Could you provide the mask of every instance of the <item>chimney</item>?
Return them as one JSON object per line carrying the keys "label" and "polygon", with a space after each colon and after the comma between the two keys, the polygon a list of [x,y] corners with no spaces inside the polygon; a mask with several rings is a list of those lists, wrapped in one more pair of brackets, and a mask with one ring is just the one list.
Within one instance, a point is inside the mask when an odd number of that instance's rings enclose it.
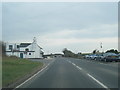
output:
{"label": "chimney", "polygon": [[36,37],[33,38],[33,43],[37,43]]}

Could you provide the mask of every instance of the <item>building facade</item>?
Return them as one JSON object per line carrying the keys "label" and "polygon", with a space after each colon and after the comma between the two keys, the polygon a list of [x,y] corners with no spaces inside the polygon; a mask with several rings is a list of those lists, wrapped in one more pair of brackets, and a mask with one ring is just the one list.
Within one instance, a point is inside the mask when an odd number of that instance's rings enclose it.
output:
{"label": "building facade", "polygon": [[6,43],[6,55],[11,56],[16,56],[22,58],[43,58],[43,53],[42,49],[37,43],[35,39],[36,38],[34,38],[32,43]]}

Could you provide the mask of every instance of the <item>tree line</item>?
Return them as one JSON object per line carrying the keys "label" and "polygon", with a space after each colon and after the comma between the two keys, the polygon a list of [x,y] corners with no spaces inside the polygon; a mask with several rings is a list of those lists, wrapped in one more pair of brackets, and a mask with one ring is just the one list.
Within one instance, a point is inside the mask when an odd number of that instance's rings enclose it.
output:
{"label": "tree line", "polygon": [[66,48],[62,51],[64,53],[64,57],[73,57],[78,58],[76,57],[81,57],[81,53],[78,53],[76,54]]}
{"label": "tree line", "polygon": [[[62,52],[64,53],[64,57],[69,57],[82,58],[84,55],[85,54],[79,53],[76,54],[74,53],[70,50],[69,51],[66,47],[65,50],[64,48]],[[118,50],[112,49],[108,50],[104,53],[110,53],[108,52],[112,53],[119,54]],[[100,53],[99,50],[95,49],[96,50],[92,50],[94,51],[90,54],[99,54]]]}

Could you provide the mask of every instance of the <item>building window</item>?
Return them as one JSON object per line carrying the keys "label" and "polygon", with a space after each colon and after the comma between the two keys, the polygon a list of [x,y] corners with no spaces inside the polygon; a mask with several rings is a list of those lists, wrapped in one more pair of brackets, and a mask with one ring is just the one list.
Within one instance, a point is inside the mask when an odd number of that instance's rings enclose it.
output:
{"label": "building window", "polygon": [[25,51],[29,51],[28,47],[27,49],[26,47]]}
{"label": "building window", "polygon": [[9,45],[9,50],[12,50],[13,49],[13,45]]}
{"label": "building window", "polygon": [[28,54],[31,55],[31,53]]}
{"label": "building window", "polygon": [[19,48],[19,45],[17,45],[17,48]]}

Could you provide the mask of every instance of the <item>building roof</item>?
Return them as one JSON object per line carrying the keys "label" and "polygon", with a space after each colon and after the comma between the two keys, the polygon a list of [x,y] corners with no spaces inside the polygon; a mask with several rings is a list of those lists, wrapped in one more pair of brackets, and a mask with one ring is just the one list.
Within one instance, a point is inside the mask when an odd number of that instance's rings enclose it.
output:
{"label": "building roof", "polygon": [[56,54],[52,54],[55,55],[64,55],[62,54],[58,54],[60,53]]}
{"label": "building roof", "polygon": [[32,43],[20,43],[20,47],[26,47],[30,45]]}
{"label": "building roof", "polygon": [[37,46],[41,49],[42,49],[39,45]]}
{"label": "building roof", "polygon": [[[24,51],[12,51],[15,52],[26,52]],[[34,51],[26,51],[29,52],[36,52]],[[11,51],[5,51],[8,52],[13,52]]]}

